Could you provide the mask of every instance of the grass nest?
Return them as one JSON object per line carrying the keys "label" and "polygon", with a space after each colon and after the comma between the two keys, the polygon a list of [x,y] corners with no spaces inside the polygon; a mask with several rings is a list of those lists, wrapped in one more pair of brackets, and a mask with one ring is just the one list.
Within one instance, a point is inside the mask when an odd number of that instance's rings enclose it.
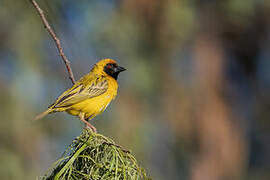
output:
{"label": "grass nest", "polygon": [[131,180],[148,180],[152,179],[146,175],[145,170],[138,165],[136,160],[132,154],[127,150],[116,144],[110,139],[100,134],[94,133],[90,130],[84,129],[81,135],[74,139],[58,161],[57,160],[41,179],[46,180],[56,180],[60,179],[67,180]]}

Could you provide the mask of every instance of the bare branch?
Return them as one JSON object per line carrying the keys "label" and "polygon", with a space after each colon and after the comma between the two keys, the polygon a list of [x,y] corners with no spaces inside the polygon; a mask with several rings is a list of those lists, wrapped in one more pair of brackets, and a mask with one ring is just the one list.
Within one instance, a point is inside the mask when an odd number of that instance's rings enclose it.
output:
{"label": "bare branch", "polygon": [[61,56],[63,61],[64,61],[66,67],[69,75],[69,79],[71,80],[73,84],[75,84],[75,80],[70,64],[70,62],[65,55],[62,48],[61,43],[59,39],[56,35],[54,31],[53,31],[46,18],[43,12],[43,11],[35,0],[30,0],[33,5],[37,11],[42,20],[43,23],[45,27],[55,42],[56,45],[60,56]]}

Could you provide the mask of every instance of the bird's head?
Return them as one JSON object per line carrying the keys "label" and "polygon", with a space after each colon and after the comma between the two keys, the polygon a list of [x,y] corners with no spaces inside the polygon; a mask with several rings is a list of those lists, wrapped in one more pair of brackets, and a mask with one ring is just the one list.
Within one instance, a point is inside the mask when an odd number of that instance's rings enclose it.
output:
{"label": "bird's head", "polygon": [[99,74],[106,76],[110,76],[114,78],[116,80],[117,80],[119,73],[126,70],[126,69],[120,66],[118,66],[117,62],[115,60],[109,59],[103,59],[96,63],[92,71],[94,71],[98,73]]}

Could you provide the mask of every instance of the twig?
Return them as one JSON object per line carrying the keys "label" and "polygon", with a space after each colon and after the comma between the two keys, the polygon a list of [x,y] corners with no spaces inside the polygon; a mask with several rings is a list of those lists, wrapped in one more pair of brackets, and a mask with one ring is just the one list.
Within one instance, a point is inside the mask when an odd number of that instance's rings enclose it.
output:
{"label": "twig", "polygon": [[44,26],[47,30],[55,42],[56,45],[60,56],[61,56],[63,61],[64,61],[66,67],[69,75],[69,79],[71,80],[73,84],[75,84],[75,80],[70,64],[70,62],[65,55],[62,48],[61,43],[59,39],[56,35],[54,31],[53,31],[46,18],[43,12],[43,11],[35,0],[30,0],[33,5],[37,11],[43,22]]}

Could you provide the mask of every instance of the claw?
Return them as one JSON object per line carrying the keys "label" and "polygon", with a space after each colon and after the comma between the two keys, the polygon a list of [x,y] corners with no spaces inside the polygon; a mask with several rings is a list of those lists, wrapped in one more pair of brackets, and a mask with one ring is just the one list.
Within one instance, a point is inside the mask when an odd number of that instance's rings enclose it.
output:
{"label": "claw", "polygon": [[85,128],[91,129],[93,132],[97,133],[97,131],[95,127],[88,122],[89,123],[85,123]]}

